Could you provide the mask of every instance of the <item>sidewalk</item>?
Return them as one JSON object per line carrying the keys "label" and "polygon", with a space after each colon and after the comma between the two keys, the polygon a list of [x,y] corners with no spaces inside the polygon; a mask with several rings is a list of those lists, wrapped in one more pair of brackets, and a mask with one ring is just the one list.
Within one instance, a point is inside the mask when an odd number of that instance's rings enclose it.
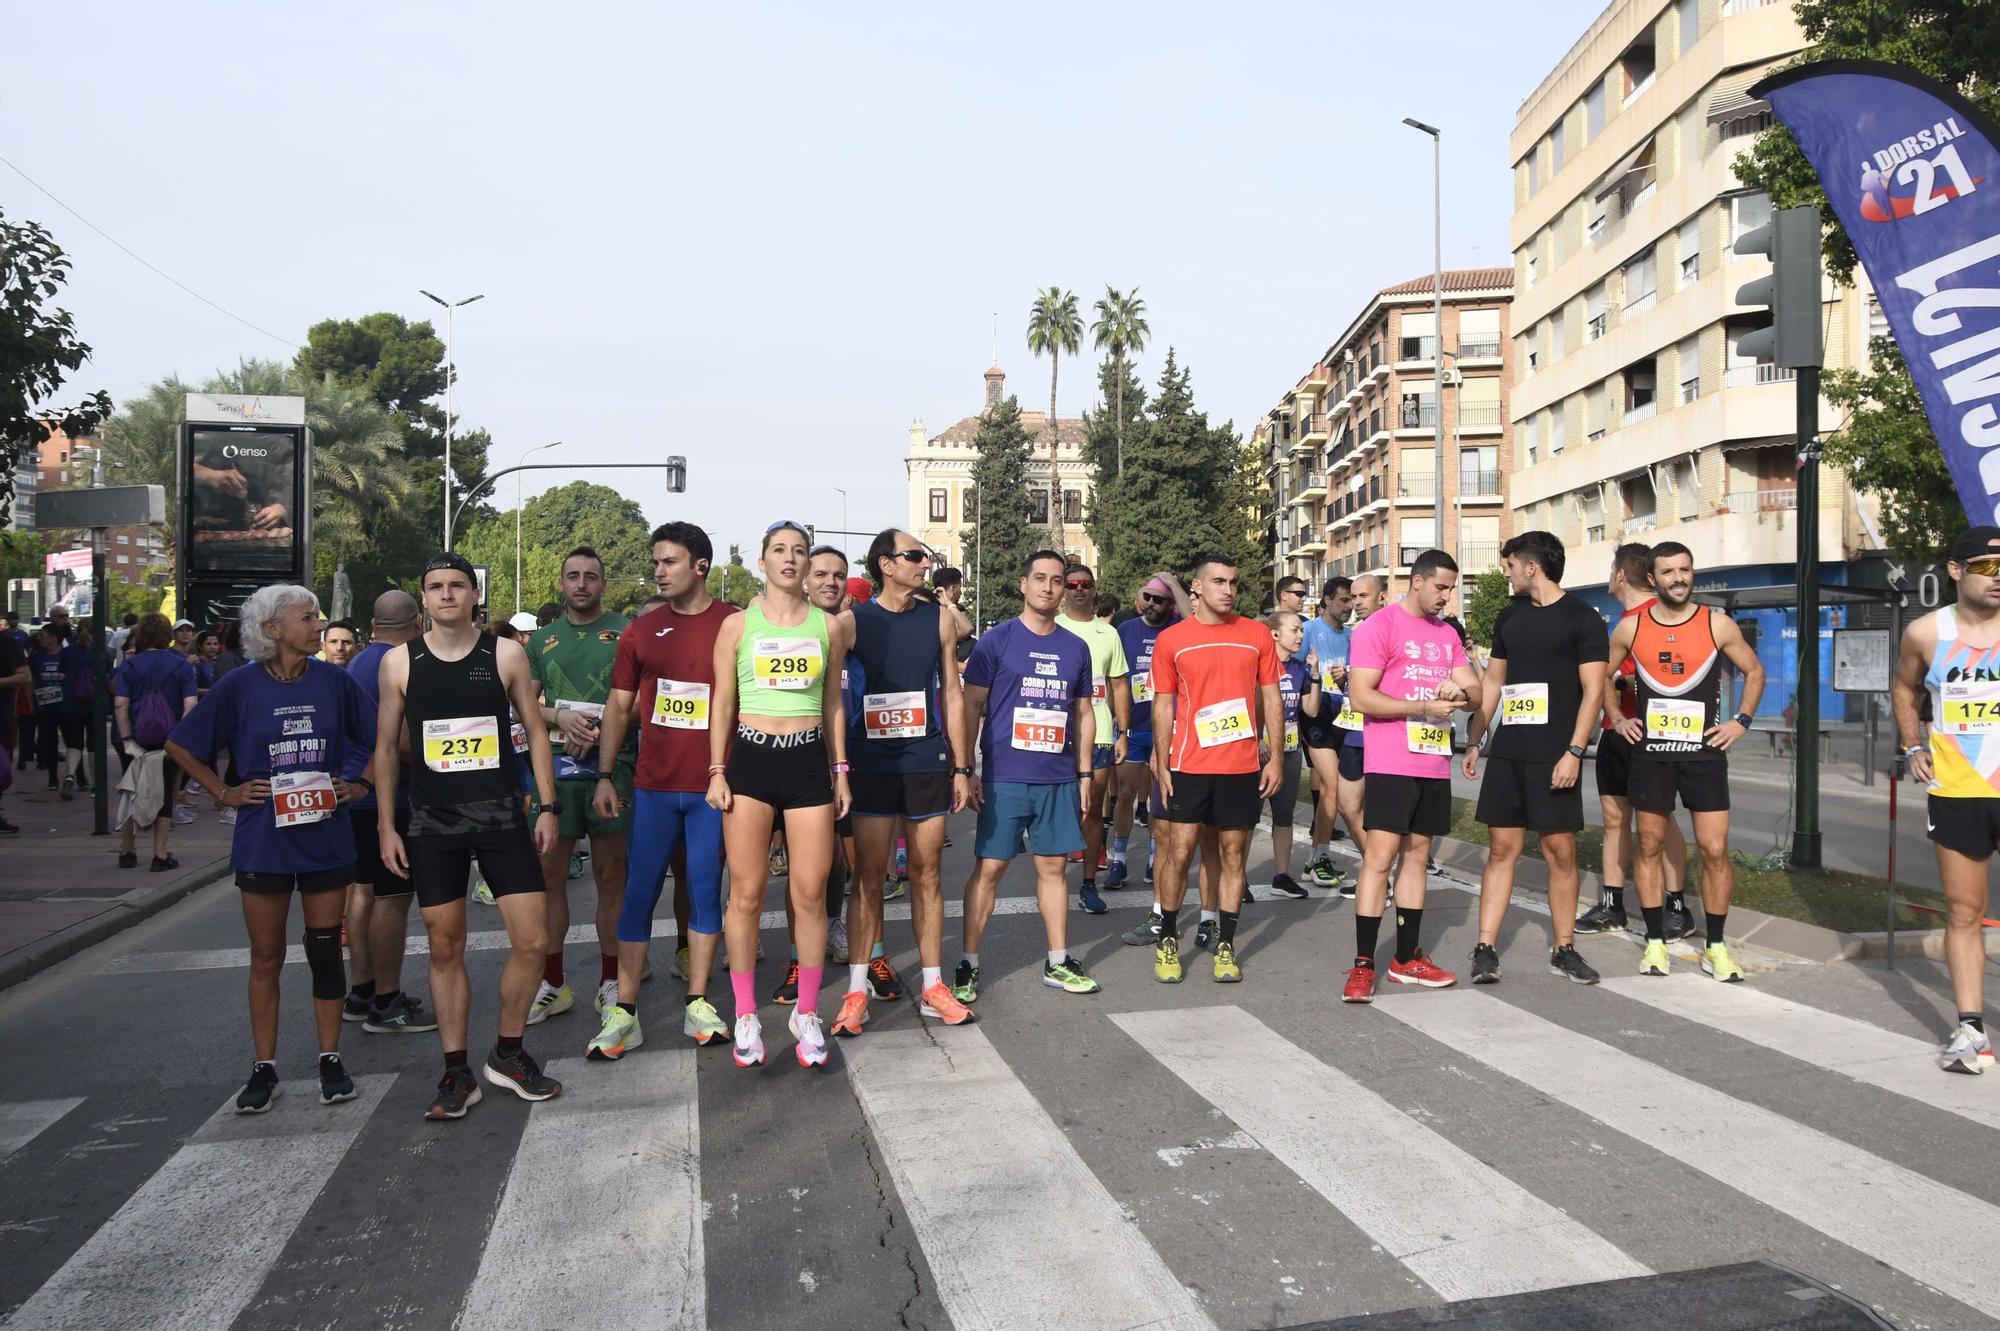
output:
{"label": "sidewalk", "polygon": [[45,775],[33,769],[20,772],[0,806],[22,832],[0,841],[0,988],[5,988],[153,914],[226,874],[232,829],[218,823],[208,798],[197,794],[198,819],[194,824],[174,828],[170,851],[182,867],[165,873],[150,872],[150,829],[140,829],[137,869],[117,868],[117,836],[94,837],[94,795],[80,790],[70,803],[44,787]]}

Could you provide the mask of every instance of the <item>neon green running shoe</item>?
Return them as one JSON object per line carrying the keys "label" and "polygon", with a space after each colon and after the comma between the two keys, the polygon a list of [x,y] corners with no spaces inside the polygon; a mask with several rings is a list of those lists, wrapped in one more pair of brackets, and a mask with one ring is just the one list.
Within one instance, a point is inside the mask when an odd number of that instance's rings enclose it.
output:
{"label": "neon green running shoe", "polygon": [[1061,963],[1046,964],[1042,983],[1047,987],[1057,988],[1071,994],[1091,994],[1099,992],[1101,987],[1097,981],[1088,975],[1079,960],[1073,956],[1067,956]]}
{"label": "neon green running shoe", "polygon": [[978,998],[979,968],[962,959],[957,965],[951,987],[953,996],[961,1003],[968,1004],[975,1003]]}
{"label": "neon green running shoe", "polygon": [[615,1004],[605,1012],[602,1028],[589,1042],[586,1052],[587,1059],[594,1061],[615,1061],[643,1043],[643,1036],[638,1018]]}
{"label": "neon green running shoe", "polygon": [[706,997],[698,996],[689,1000],[685,1007],[684,1034],[701,1046],[722,1041],[730,1036],[731,1028],[721,1017]]}
{"label": "neon green running shoe", "polygon": [[1163,934],[1157,943],[1154,970],[1156,980],[1162,983],[1178,984],[1184,978],[1178,938]]}
{"label": "neon green running shoe", "polygon": [[1733,960],[1725,944],[1715,943],[1707,946],[1704,950],[1701,963],[1701,971],[1724,983],[1739,983],[1744,981],[1744,973]]}
{"label": "neon green running shoe", "polygon": [[1213,955],[1213,978],[1216,983],[1239,983],[1242,978],[1242,972],[1236,958],[1233,942],[1223,942],[1218,944]]}
{"label": "neon green running shoe", "polygon": [[549,1017],[569,1011],[574,1004],[574,994],[570,985],[552,986],[545,980],[540,983],[537,994],[531,1005],[526,1022],[530,1026],[539,1024]]}
{"label": "neon green running shoe", "polygon": [[1653,939],[1646,942],[1639,970],[1639,975],[1663,977],[1669,975],[1669,957],[1664,940]]}

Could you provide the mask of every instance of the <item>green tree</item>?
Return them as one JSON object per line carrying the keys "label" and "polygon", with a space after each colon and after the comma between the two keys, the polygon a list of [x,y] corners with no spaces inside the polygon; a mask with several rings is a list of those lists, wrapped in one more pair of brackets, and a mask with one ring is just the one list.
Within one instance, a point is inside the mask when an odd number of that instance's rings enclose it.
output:
{"label": "green tree", "polygon": [[1145,317],[1145,305],[1136,288],[1128,295],[1106,285],[1106,294],[1094,304],[1098,318],[1091,324],[1095,349],[1111,351],[1116,363],[1114,381],[1116,440],[1115,474],[1123,474],[1126,416],[1124,397],[1127,375],[1127,354],[1141,352],[1151,331]]}
{"label": "green tree", "polygon": [[1085,412],[1082,456],[1092,475],[1092,491],[1085,524],[1102,562],[1110,559],[1124,533],[1120,521],[1124,488],[1123,459],[1125,441],[1147,428],[1145,413],[1149,397],[1129,360],[1120,366],[1114,357],[1108,355],[1099,363],[1098,410]]}
{"label": "green tree", "polygon": [[1031,307],[1027,336],[1028,346],[1037,357],[1047,353],[1051,367],[1051,384],[1047,431],[1050,466],[1050,498],[1052,514],[1053,549],[1066,549],[1062,507],[1062,489],[1059,477],[1059,440],[1057,398],[1059,361],[1062,354],[1077,355],[1083,330],[1075,294],[1052,286],[1038,293]]}
{"label": "green tree", "polygon": [[490,613],[504,619],[521,610],[532,612],[557,596],[562,558],[573,545],[552,546],[527,542],[524,530],[521,552],[521,593],[517,599],[515,587],[515,535],[512,511],[474,522],[455,543],[455,550],[476,565],[488,568],[487,595]]}
{"label": "green tree", "polygon": [[1031,439],[1022,423],[1018,400],[1011,396],[983,413],[973,443],[974,453],[972,504],[975,524],[961,532],[961,547],[974,557],[969,577],[977,591],[964,594],[968,610],[976,607],[983,618],[996,621],[1019,613],[1021,570],[1028,556],[1045,543],[1030,519],[1027,469]]}
{"label": "green tree", "polygon": [[71,264],[48,230],[33,221],[10,223],[0,210],[0,524],[4,524],[11,510],[16,462],[24,451],[47,440],[55,429],[77,439],[92,434],[111,411],[110,397],[100,389],[73,406],[57,407],[48,401],[90,354],[91,348],[76,337],[73,316],[65,309],[50,305],[67,281]]}
{"label": "green tree", "polygon": [[1483,647],[1491,647],[1494,624],[1499,614],[1513,598],[1505,572],[1498,569],[1489,569],[1474,576],[1469,593],[1465,599],[1464,621],[1468,635],[1473,642]]}
{"label": "green tree", "polygon": [[47,545],[40,534],[32,532],[19,532],[0,528],[0,591],[4,591],[4,582],[20,579],[32,579],[38,582],[44,575]]}
{"label": "green tree", "polygon": [[707,590],[713,599],[740,607],[746,607],[752,598],[761,593],[764,585],[747,566],[740,545],[731,544],[726,562],[711,565],[707,579]]}
{"label": "green tree", "polygon": [[1846,425],[1822,439],[1826,461],[1843,468],[1856,486],[1877,495],[1883,538],[1891,549],[1912,554],[1940,555],[1967,524],[1963,504],[1899,348],[1890,337],[1876,337],[1870,342],[1870,364],[1864,369],[1829,369],[1822,382],[1822,395],[1847,414]]}

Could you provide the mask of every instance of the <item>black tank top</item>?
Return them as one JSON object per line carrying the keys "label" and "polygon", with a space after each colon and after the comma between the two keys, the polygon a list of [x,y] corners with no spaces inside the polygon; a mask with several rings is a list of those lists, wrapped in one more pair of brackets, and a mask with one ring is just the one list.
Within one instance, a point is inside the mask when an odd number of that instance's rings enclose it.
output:
{"label": "black tank top", "polygon": [[406,691],[406,720],[412,746],[410,790],[412,834],[440,835],[489,831],[524,826],[525,820],[511,734],[511,708],[497,664],[497,642],[493,635],[483,632],[472,650],[459,661],[438,659],[422,635],[407,644],[410,658]]}

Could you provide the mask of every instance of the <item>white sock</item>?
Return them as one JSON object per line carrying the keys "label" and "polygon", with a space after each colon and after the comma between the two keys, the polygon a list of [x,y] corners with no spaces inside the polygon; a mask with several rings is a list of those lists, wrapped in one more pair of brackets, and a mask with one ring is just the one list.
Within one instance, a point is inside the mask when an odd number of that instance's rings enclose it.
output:
{"label": "white sock", "polygon": [[941,967],[922,967],[920,992],[926,992],[930,987],[941,983]]}
{"label": "white sock", "polygon": [[964,961],[976,970],[979,965],[979,954],[976,952],[969,952],[964,954]]}
{"label": "white sock", "polygon": [[1152,913],[1160,916],[1164,916],[1164,907],[1160,897],[1157,893],[1152,906]]}
{"label": "white sock", "polygon": [[1066,961],[1068,955],[1066,949],[1052,949],[1047,952],[1048,964],[1056,967]]}
{"label": "white sock", "polygon": [[865,992],[868,988],[868,966],[864,963],[849,966],[850,975],[849,992]]}
{"label": "white sock", "polygon": [[1311,863],[1328,854],[1327,843],[1319,842],[1314,842],[1311,847],[1311,854],[1308,862]]}
{"label": "white sock", "polygon": [[1202,909],[1200,913],[1200,918],[1202,922],[1209,923],[1219,923],[1219,911],[1214,910]]}

